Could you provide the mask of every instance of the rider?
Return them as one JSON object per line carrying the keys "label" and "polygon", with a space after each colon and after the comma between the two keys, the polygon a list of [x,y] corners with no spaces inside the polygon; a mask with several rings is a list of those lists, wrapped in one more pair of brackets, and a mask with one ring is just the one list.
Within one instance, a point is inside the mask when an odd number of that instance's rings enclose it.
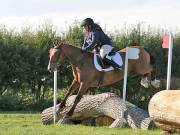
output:
{"label": "rider", "polygon": [[82,51],[85,52],[89,50],[92,51],[94,49],[98,52],[103,60],[104,61],[110,65],[111,65],[115,68],[113,69],[121,69],[121,68],[116,62],[111,59],[111,57],[114,53],[113,52],[114,47],[112,45],[111,39],[104,33],[102,29],[98,24],[94,23],[93,19],[89,18],[85,18],[81,23],[81,27],[83,27],[84,28],[86,32],[84,38],[84,42],[82,46]]}

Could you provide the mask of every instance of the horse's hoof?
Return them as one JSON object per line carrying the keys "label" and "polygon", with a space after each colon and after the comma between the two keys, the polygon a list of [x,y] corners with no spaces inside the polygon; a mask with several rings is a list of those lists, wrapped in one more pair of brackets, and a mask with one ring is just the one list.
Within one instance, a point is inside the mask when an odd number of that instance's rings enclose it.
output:
{"label": "horse's hoof", "polygon": [[151,80],[151,85],[155,88],[160,88],[161,83],[160,80],[156,80],[156,79],[152,81]]}
{"label": "horse's hoof", "polygon": [[58,107],[60,108],[64,108],[65,106],[65,104],[64,103],[60,103]]}
{"label": "horse's hoof", "polygon": [[58,124],[75,124],[73,121],[68,118],[62,119],[64,118],[60,119],[57,123]]}
{"label": "horse's hoof", "polygon": [[148,88],[149,88],[150,84],[149,80],[145,77],[146,78],[142,78],[140,83],[143,87]]}
{"label": "horse's hoof", "polygon": [[66,124],[68,119],[69,121],[70,119],[69,120],[70,116],[67,114],[65,114],[63,118],[58,121],[58,124]]}
{"label": "horse's hoof", "polygon": [[62,110],[63,112],[63,108],[58,108],[56,113],[59,114]]}

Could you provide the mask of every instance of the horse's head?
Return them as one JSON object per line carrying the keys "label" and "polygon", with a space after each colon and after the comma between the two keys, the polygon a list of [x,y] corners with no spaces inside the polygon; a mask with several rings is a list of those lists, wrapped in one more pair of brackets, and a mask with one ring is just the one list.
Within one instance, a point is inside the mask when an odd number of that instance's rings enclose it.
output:
{"label": "horse's head", "polygon": [[54,47],[52,48],[50,48],[49,53],[49,60],[48,69],[51,73],[51,71],[55,71],[59,62],[59,61],[63,61],[64,57],[63,52],[60,50],[62,50],[62,46],[59,42],[55,41],[54,43],[53,41]]}

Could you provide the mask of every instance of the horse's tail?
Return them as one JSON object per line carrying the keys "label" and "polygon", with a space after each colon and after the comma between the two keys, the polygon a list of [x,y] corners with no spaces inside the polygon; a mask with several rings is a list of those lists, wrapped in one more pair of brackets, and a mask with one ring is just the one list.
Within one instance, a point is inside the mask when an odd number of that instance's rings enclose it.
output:
{"label": "horse's tail", "polygon": [[155,58],[154,57],[150,51],[146,48],[143,49],[148,52],[150,56],[150,64],[154,66],[156,66]]}

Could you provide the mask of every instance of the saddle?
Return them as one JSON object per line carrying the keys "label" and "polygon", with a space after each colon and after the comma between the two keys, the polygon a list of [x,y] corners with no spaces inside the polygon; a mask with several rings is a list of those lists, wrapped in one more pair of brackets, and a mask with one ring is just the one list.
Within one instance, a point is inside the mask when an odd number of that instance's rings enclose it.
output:
{"label": "saddle", "polygon": [[[106,71],[104,72],[110,71],[115,69],[110,65],[103,61],[103,60],[98,53],[94,52],[93,56],[94,54],[94,62],[95,68],[99,71]],[[123,64],[123,61],[121,56],[119,52],[115,52],[114,54],[110,56],[113,61],[120,66],[124,65]]]}

